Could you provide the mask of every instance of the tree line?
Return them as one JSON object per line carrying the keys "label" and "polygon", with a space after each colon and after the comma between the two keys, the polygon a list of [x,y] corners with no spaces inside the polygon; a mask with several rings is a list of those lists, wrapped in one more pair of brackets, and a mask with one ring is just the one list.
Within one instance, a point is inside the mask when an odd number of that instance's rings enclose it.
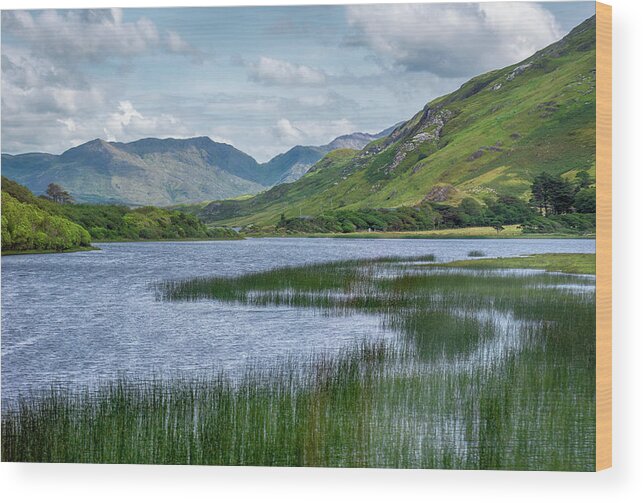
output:
{"label": "tree line", "polygon": [[59,251],[86,246],[93,240],[137,240],[237,238],[238,234],[231,229],[209,228],[196,216],[179,211],[153,207],[146,207],[133,209],[120,205],[76,204],[64,188],[56,184],[50,184],[43,196],[36,196],[25,187],[2,176],[2,251],[46,250]]}
{"label": "tree line", "polygon": [[91,237],[87,231],[82,227],[61,216],[51,214],[37,206],[19,201],[7,192],[3,191],[2,196],[1,238],[2,238],[2,252],[37,251],[62,251],[90,246]]}
{"label": "tree line", "polygon": [[490,226],[501,232],[505,225],[520,224],[526,233],[592,233],[595,228],[596,197],[592,179],[586,171],[580,171],[572,181],[543,172],[534,178],[529,201],[508,195],[490,196],[480,200],[467,196],[457,205],[427,202],[411,207],[385,208],[368,208],[328,211],[317,216],[287,217],[283,213],[276,225],[277,230],[293,233],[348,233],[358,231],[416,231],[484,226]]}

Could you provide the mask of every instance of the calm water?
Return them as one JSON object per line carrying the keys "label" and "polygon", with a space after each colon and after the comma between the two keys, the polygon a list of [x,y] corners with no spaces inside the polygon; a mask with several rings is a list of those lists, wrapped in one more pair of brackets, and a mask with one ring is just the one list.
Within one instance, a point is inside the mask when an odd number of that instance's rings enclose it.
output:
{"label": "calm water", "polygon": [[101,251],[63,254],[11,256],[2,257],[2,398],[10,399],[27,390],[45,388],[53,384],[87,384],[129,373],[145,376],[192,375],[222,370],[237,372],[242,370],[248,361],[270,362],[288,355],[295,356],[339,349],[364,338],[393,337],[381,328],[379,318],[362,315],[330,317],[297,308],[240,306],[207,301],[187,303],[155,301],[152,286],[156,281],[204,275],[234,275],[282,266],[342,259],[400,255],[407,256],[434,253],[440,262],[466,258],[469,251],[480,250],[490,257],[553,252],[595,253],[594,240],[455,240],[275,239],[266,238],[240,241],[100,244]]}

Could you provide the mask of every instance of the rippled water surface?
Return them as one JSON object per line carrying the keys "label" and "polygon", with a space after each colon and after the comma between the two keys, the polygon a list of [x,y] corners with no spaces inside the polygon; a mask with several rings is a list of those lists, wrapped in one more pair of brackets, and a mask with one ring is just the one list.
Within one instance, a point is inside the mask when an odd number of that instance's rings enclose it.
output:
{"label": "rippled water surface", "polygon": [[188,375],[224,370],[238,373],[249,360],[271,362],[278,358],[337,350],[363,338],[394,336],[384,331],[378,318],[359,314],[343,317],[326,316],[306,309],[287,307],[260,307],[206,301],[196,302],[157,302],[152,287],[158,280],[186,278],[203,275],[235,275],[283,266],[352,258],[435,254],[438,261],[464,259],[471,250],[479,250],[492,257],[554,252],[595,253],[594,240],[457,240],[305,239],[266,238],[235,241],[100,244],[101,251],[64,254],[10,256],[2,258],[2,397],[11,398],[30,389],[43,389],[54,383],[83,384],[128,373],[145,376]]}

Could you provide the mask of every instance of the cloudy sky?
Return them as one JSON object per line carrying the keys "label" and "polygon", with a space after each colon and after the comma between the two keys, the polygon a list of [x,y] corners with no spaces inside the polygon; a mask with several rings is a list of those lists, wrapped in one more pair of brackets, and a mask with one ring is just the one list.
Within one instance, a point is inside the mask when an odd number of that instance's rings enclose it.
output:
{"label": "cloudy sky", "polygon": [[376,132],[411,116],[431,99],[454,89],[472,76],[519,61],[554,41],[594,13],[594,2],[534,3],[506,2],[473,4],[398,4],[392,5],[94,10],[2,11],[2,152],[16,153],[39,151],[59,153],[70,147],[98,137],[108,140],[129,141],[143,137],[185,137],[206,135],[215,140],[227,142],[263,161],[297,144],[325,144],[336,136],[356,131]]}

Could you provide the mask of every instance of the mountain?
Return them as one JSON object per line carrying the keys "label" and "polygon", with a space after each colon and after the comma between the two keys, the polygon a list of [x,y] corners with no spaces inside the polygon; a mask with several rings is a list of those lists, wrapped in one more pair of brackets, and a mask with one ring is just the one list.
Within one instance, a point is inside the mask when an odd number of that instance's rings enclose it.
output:
{"label": "mountain", "polygon": [[128,143],[112,142],[97,139],[70,149],[59,155],[43,153],[31,153],[15,155],[2,154],[2,170],[4,175],[26,186],[35,193],[42,194],[50,183],[55,182],[66,188],[78,202],[103,203],[121,203],[134,206],[149,205],[161,206],[229,198],[260,192],[277,183],[296,180],[327,153],[334,149],[347,147],[359,149],[380,135],[360,133],[338,137],[327,145],[316,147],[297,146],[266,163],[260,164],[250,156],[227,144],[214,142],[208,137],[184,139],[164,139],[148,138]]}
{"label": "mountain", "polygon": [[397,125],[375,134],[357,132],[347,135],[339,136],[329,143],[321,146],[296,146],[284,153],[278,155],[263,165],[265,169],[265,176],[263,180],[266,185],[274,185],[292,182],[300,178],[308,171],[310,167],[330,152],[337,149],[346,148],[360,150],[371,142],[389,134]]}
{"label": "mountain", "polygon": [[42,154],[2,155],[2,170],[4,175],[26,186],[35,193],[43,193],[49,183],[54,182],[66,188],[78,202],[116,202],[131,205],[163,205],[217,198],[235,197],[241,194],[255,193],[266,188],[251,177],[261,168],[253,158],[229,145],[215,142],[206,137],[182,140],[149,138],[129,143],[108,142],[97,139],[70,149],[59,155]]}
{"label": "mountain", "polygon": [[212,222],[237,225],[275,225],[280,217],[315,216],[329,210],[413,206],[428,202],[455,205],[468,196],[481,202],[506,194],[527,200],[533,178],[541,171],[570,178],[580,171],[595,175],[595,87],[596,49],[595,16],[573,29],[567,36],[519,63],[475,77],[453,92],[432,101],[408,121],[396,127],[388,135],[369,143],[362,151],[335,149],[309,169],[305,176],[292,183],[279,185],[254,197],[239,201],[215,201],[199,210],[201,217]]}

